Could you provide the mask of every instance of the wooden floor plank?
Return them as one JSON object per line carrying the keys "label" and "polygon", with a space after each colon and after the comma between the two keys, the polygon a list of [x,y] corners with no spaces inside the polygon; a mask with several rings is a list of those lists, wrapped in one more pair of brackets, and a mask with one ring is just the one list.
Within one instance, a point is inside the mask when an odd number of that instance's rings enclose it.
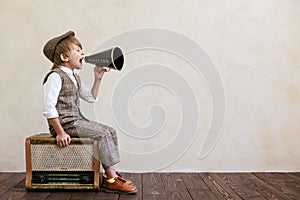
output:
{"label": "wooden floor plank", "polygon": [[137,187],[138,192],[136,194],[126,195],[120,195],[120,196],[119,200],[142,200],[143,197],[142,196],[143,187],[142,184],[142,174],[132,173],[122,173],[122,175],[124,178],[133,180],[133,184]]}
{"label": "wooden floor plank", "polygon": [[[297,173],[287,173],[287,177],[288,176],[292,179],[298,182],[299,185],[300,183],[300,176],[297,176]],[[300,173],[299,172],[299,174],[300,174]]]}
{"label": "wooden floor plank", "polygon": [[25,179],[25,174],[23,173],[14,173],[14,174],[10,176],[10,175],[5,179],[1,181],[0,193],[0,197],[1,196],[5,193],[7,192],[17,184],[21,181]]}
{"label": "wooden floor plank", "polygon": [[163,185],[164,183],[164,188],[167,199],[174,200],[182,200],[182,199],[186,200],[190,200],[192,199],[186,187],[181,178],[181,175],[178,173],[163,173],[161,174]]}
{"label": "wooden floor plank", "polygon": [[[271,193],[265,190],[263,190],[259,188],[254,184],[250,180],[251,174],[248,173],[246,176],[245,173],[239,173],[237,174],[233,174],[232,176],[239,182],[243,185],[245,189],[244,191],[247,196],[252,199],[252,198],[259,199],[273,199],[274,197],[275,196]],[[253,194],[248,194],[251,193]],[[254,196],[249,196],[252,195]]]}
{"label": "wooden floor plank", "polygon": [[219,196],[222,196],[223,199],[230,200],[241,200],[241,198],[222,178],[215,173],[209,173],[206,175],[207,174],[202,174],[208,176],[204,178],[209,179],[211,183],[207,183],[209,184],[213,186],[215,187],[213,188],[211,188],[213,192],[214,190],[215,195],[217,192],[220,199],[221,197]]}
{"label": "wooden floor plank", "polygon": [[[217,198],[218,199],[241,199],[232,189],[231,192],[232,190],[231,195],[228,191],[230,190],[225,190],[219,182],[213,177],[211,173],[200,173],[199,175],[204,181]],[[230,188],[229,186],[228,189]]]}
{"label": "wooden floor plank", "polygon": [[287,200],[290,198],[281,192],[279,191],[278,190],[278,189],[272,186],[258,178],[253,174],[249,173],[244,173],[239,175],[241,175],[241,176],[249,186],[252,189],[258,192],[263,195],[266,199],[278,199]]}
{"label": "wooden floor plank", "polygon": [[295,189],[293,190],[297,191],[298,195],[300,195],[300,183],[297,178],[294,178],[294,177],[289,174],[291,173],[272,173],[276,178],[281,179],[287,182],[290,188]]}
{"label": "wooden floor plank", "polygon": [[251,189],[245,180],[243,179],[239,173],[219,173],[218,176],[222,177],[223,180],[243,199],[254,199],[265,200],[266,198],[261,194],[255,190]]}
{"label": "wooden floor plank", "polygon": [[1,172],[0,175],[0,186],[1,186],[3,181],[11,176],[12,176],[16,173],[5,173]]}
{"label": "wooden floor plank", "polygon": [[294,184],[300,183],[290,177],[288,177],[281,173],[254,173],[255,177],[256,176],[268,184],[273,186],[275,188],[283,193],[291,199],[293,199],[298,200],[300,196],[300,188],[298,189],[297,185]]}
{"label": "wooden floor plank", "polygon": [[65,192],[67,191],[63,192],[59,192],[55,191],[57,192],[50,192],[52,193],[48,196],[47,196],[46,200],[69,200],[71,198],[72,194],[72,192]]}
{"label": "wooden floor plank", "polygon": [[26,188],[13,188],[7,191],[7,192],[0,196],[1,197],[0,199],[2,199],[7,200],[5,199],[14,200],[19,200],[24,197],[27,193],[28,192],[24,189]]}
{"label": "wooden floor plank", "polygon": [[300,172],[293,172],[295,173],[290,173],[293,174],[295,176],[299,177],[300,179]]}
{"label": "wooden floor plank", "polygon": [[206,200],[217,200],[217,198],[207,185],[204,182],[200,176],[196,173],[183,173],[181,176],[182,179],[192,199],[195,200],[201,199]]}
{"label": "wooden floor plank", "polygon": [[22,178],[22,180],[11,188],[6,192],[2,195],[0,199],[1,199],[18,200],[24,197],[27,193],[27,192],[24,186],[25,186],[25,174],[23,173],[18,173]]}
{"label": "wooden floor plank", "polygon": [[22,200],[43,200],[47,199],[47,197],[52,193],[49,191],[31,191],[27,192],[25,196],[20,199]]}
{"label": "wooden floor plank", "polygon": [[119,194],[115,194],[107,193],[100,191],[95,195],[95,200],[118,200],[119,198]]}
{"label": "wooden floor plank", "polygon": [[70,200],[94,200],[96,195],[96,192],[92,191],[87,191],[81,192],[77,191],[79,192],[72,192],[72,196],[71,196]]}
{"label": "wooden floor plank", "polygon": [[161,174],[157,173],[146,173],[142,175],[142,183],[143,187],[142,194],[142,199],[153,200],[167,200],[166,195],[164,189],[164,185],[161,178]]}

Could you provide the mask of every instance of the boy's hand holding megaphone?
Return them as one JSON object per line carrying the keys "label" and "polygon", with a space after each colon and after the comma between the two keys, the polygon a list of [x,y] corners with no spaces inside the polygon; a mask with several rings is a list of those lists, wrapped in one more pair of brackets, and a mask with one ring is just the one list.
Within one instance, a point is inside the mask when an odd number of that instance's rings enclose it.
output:
{"label": "boy's hand holding megaphone", "polygon": [[109,72],[110,70],[111,69],[107,67],[95,66],[94,69],[94,73],[95,79],[101,80],[105,72]]}

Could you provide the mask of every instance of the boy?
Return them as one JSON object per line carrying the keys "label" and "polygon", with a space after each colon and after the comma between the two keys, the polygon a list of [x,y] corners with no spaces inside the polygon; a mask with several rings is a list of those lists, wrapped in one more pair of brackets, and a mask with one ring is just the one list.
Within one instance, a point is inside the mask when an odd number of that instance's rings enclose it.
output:
{"label": "boy", "polygon": [[82,67],[82,62],[84,58],[84,53],[81,45],[79,41],[75,36],[74,31],[69,31],[48,41],[45,45],[43,50],[44,54],[53,64],[50,72],[45,76],[43,84],[44,90],[44,115],[47,119],[49,126],[50,133],[56,137],[57,145],[64,147],[71,143],[71,137],[88,137],[99,141],[99,156],[104,168],[106,176],[105,181],[105,192],[130,194],[137,192],[136,186],[132,185],[132,181],[124,179],[115,171],[114,167],[119,161],[118,141],[116,131],[110,127],[97,122],[91,121],[85,118],[80,111],[79,98],[91,103],[95,102],[98,95],[101,81],[104,74],[109,71],[109,68],[94,66],[94,83],[90,92],[85,85],[81,83],[79,75],[75,74],[74,70],[80,70]]}

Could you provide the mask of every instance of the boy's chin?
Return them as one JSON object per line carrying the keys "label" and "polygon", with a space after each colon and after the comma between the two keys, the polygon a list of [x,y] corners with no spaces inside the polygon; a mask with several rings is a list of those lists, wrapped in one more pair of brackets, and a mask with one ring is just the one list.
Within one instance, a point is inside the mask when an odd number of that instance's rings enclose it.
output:
{"label": "boy's chin", "polygon": [[82,69],[82,65],[78,66],[74,69],[81,70]]}

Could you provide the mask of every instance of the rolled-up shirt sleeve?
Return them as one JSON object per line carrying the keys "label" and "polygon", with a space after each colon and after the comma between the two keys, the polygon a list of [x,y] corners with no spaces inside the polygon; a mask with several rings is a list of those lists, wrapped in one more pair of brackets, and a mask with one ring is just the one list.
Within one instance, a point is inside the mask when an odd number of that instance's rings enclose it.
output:
{"label": "rolled-up shirt sleeve", "polygon": [[62,86],[62,82],[60,77],[59,74],[58,74],[54,72],[49,75],[47,81],[44,85],[43,87],[44,93],[44,109],[43,114],[47,119],[59,117],[56,107],[58,96]]}
{"label": "rolled-up shirt sleeve", "polygon": [[79,94],[82,99],[90,103],[94,103],[94,102],[98,100],[96,99],[92,96],[92,95],[91,91],[85,86],[86,85],[82,83],[80,87]]}

